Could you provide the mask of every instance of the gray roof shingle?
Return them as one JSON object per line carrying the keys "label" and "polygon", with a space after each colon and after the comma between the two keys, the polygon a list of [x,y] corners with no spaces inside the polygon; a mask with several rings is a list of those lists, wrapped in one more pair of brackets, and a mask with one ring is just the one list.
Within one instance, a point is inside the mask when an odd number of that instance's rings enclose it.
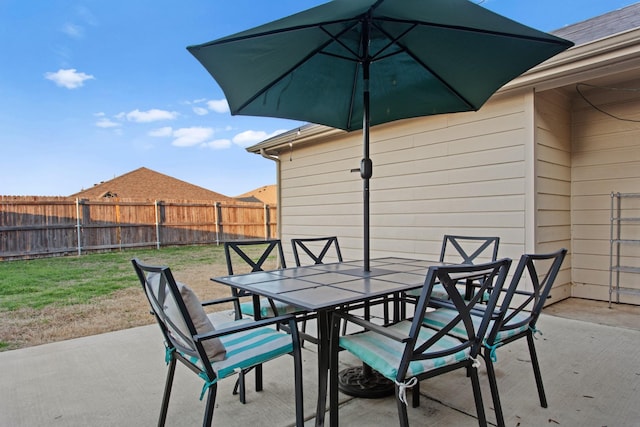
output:
{"label": "gray roof shingle", "polygon": [[576,46],[580,45],[640,27],[640,2],[595,17],[584,21],[569,25],[551,32],[555,35],[573,41]]}

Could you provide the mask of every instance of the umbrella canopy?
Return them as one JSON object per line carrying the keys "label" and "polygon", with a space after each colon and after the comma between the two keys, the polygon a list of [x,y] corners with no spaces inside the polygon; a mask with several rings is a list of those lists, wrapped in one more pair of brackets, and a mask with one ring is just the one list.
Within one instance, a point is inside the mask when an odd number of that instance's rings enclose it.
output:
{"label": "umbrella canopy", "polygon": [[534,66],[572,46],[571,42],[528,27],[494,13],[466,0],[335,0],[262,26],[209,42],[187,48],[217,81],[225,94],[232,114],[286,118],[320,124],[349,131],[363,128],[364,152],[360,172],[364,182],[364,237],[365,267],[368,271],[369,248],[368,196],[372,167],[369,155],[369,126],[406,118],[479,109],[493,93],[506,83]]}

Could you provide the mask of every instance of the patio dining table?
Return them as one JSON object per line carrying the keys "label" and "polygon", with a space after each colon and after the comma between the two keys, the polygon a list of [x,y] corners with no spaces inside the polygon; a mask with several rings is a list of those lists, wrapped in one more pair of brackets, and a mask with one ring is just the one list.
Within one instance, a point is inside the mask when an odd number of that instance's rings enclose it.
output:
{"label": "patio dining table", "polygon": [[254,272],[245,274],[233,275],[211,278],[215,282],[244,290],[253,294],[255,304],[258,296],[267,297],[296,306],[308,312],[317,312],[318,396],[315,426],[324,426],[328,380],[330,349],[330,336],[329,324],[332,312],[345,306],[369,302],[378,298],[422,287],[429,266],[442,265],[437,261],[420,260],[394,257],[370,259],[370,271],[365,271],[363,261],[355,261],[288,268],[279,270]]}

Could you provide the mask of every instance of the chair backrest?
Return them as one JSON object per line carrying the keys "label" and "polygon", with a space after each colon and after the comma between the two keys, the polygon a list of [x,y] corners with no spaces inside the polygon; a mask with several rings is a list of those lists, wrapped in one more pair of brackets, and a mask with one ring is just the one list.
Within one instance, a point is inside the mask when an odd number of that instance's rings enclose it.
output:
{"label": "chair backrest", "polygon": [[292,248],[295,260],[296,266],[311,264],[323,264],[325,256],[330,253],[331,248],[333,248],[332,254],[338,262],[342,262],[343,260],[337,237],[333,236],[329,237],[305,238],[297,238],[291,239]]}
{"label": "chair backrest", "polygon": [[[499,328],[495,328],[488,337],[487,341],[492,342],[494,337],[492,335],[496,332],[517,329],[525,325],[534,328],[545,302],[549,295],[567,252],[567,249],[563,248],[555,252],[542,254],[522,254],[509,286],[505,291],[504,297],[501,303],[501,309],[504,313],[504,317],[501,321]],[[530,289],[522,289],[525,283],[529,285]],[[513,301],[517,305],[510,307]]]}
{"label": "chair backrest", "polygon": [[[204,311],[198,298],[188,286],[176,281],[169,267],[146,265],[133,258],[132,263],[157,321],[163,334],[167,351],[178,351],[195,359],[190,364],[195,365],[195,360],[222,360],[225,356],[224,346],[218,338],[205,341],[194,340],[196,335],[213,331],[214,327]],[[210,374],[214,375],[211,370]]]}
{"label": "chair backrest", "polygon": [[270,240],[254,240],[225,242],[224,247],[228,273],[229,275],[252,272],[270,270],[274,270],[286,267],[281,240],[276,239]]}
{"label": "chair backrest", "polygon": [[450,262],[468,264],[474,264],[480,262],[496,261],[497,257],[500,237],[463,236],[455,235],[444,235],[440,256],[440,262]]}
{"label": "chair backrest", "polygon": [[[406,348],[399,371],[399,378],[403,378],[412,360],[421,360],[445,357],[456,357],[462,351],[469,348],[471,357],[475,358],[478,354],[484,337],[490,322],[496,319],[496,306],[511,263],[511,259],[505,258],[500,260],[481,264],[463,264],[443,266],[433,266],[429,268],[421,294],[416,306],[414,316],[409,334],[410,339]],[[434,331],[431,337],[422,344],[417,344],[417,339],[428,307],[447,308],[455,310],[457,314],[439,329]],[[478,292],[469,300],[465,300],[455,285],[460,281],[474,281],[480,278],[484,279],[479,282]],[[448,299],[431,299],[431,294],[433,287],[441,283],[448,295]],[[465,332],[459,337],[460,341],[447,338],[452,329],[462,327]],[[472,316],[480,312],[484,313],[482,322],[476,328]],[[445,348],[441,347],[439,342],[442,338],[455,344]],[[489,295],[485,305],[482,297],[485,293]]]}

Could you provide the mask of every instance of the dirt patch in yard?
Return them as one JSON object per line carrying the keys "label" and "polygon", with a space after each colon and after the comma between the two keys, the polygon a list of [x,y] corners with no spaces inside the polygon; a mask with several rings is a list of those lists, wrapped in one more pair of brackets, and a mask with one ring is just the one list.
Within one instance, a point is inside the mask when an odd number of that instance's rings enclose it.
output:
{"label": "dirt patch in yard", "polygon": [[[0,311],[0,341],[9,344],[4,350],[22,348],[145,325],[155,322],[149,311],[149,305],[140,285],[117,291],[108,297],[97,298],[90,303],[67,306],[49,306],[42,309],[23,309],[12,311]],[[210,281],[211,276],[226,275],[226,269],[219,269],[213,272],[210,264],[200,267],[191,267],[187,270],[173,270],[176,280],[189,284],[201,300],[206,300],[229,296],[230,292],[229,288]],[[228,303],[218,306],[218,310],[232,308]]]}

